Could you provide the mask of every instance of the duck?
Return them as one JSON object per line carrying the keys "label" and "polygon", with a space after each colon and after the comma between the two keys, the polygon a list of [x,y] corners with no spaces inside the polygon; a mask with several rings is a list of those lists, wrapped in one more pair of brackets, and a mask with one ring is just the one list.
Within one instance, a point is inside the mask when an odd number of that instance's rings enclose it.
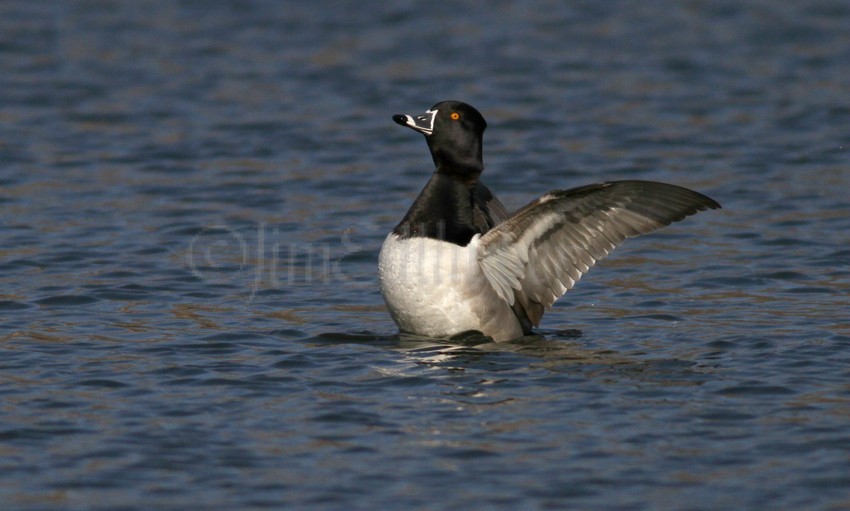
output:
{"label": "duck", "polygon": [[390,315],[401,332],[444,340],[473,330],[501,343],[533,334],[545,312],[600,260],[628,238],[646,234],[701,211],[721,208],[719,203],[705,195],[677,185],[641,180],[610,181],[546,193],[511,214],[480,178],[483,171],[483,136],[487,124],[481,112],[464,101],[441,101],[420,115],[396,114],[392,121],[424,135],[436,169],[399,223],[384,239],[378,258],[378,284]]}

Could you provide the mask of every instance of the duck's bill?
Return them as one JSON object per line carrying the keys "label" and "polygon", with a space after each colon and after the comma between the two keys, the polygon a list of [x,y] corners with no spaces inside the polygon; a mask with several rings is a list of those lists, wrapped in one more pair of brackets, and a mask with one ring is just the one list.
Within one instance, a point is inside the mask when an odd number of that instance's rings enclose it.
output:
{"label": "duck's bill", "polygon": [[436,110],[429,110],[422,114],[414,117],[406,114],[397,114],[392,117],[395,122],[403,126],[405,126],[427,135],[431,135],[433,132],[435,119],[438,111]]}

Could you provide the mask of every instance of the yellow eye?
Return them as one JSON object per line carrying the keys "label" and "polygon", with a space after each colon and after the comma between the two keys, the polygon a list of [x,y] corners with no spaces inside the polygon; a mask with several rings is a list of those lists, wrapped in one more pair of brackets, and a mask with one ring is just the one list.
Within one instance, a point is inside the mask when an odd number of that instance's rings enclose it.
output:
{"label": "yellow eye", "polygon": [[460,116],[457,112],[453,112],[450,114],[450,118],[453,120],[457,120],[461,117]]}

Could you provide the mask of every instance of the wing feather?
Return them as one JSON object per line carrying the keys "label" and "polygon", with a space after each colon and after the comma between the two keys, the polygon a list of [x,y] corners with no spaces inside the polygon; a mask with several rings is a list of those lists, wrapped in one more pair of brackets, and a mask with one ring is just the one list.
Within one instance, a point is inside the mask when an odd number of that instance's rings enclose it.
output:
{"label": "wing feather", "polygon": [[617,181],[549,193],[530,203],[480,237],[477,248],[478,261],[491,285],[506,302],[513,306],[517,305],[528,314],[528,318],[534,325],[538,325],[544,309],[549,307],[578,281],[591,268],[627,238],[650,232],[703,210],[720,208],[719,204],[706,196],[679,186],[647,181]]}

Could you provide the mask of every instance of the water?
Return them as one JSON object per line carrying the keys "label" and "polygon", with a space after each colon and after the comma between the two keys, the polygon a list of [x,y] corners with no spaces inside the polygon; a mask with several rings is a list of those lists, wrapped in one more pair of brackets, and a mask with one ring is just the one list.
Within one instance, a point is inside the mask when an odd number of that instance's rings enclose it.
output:
{"label": "water", "polygon": [[[840,0],[800,2],[489,2],[487,7],[398,1],[364,6],[353,2],[7,2],[0,3],[0,318],[0,501],[4,510],[281,509],[847,509],[850,505],[850,101],[850,7]],[[702,191],[725,205],[643,239],[631,240],[595,269],[546,316],[539,336],[496,346],[471,337],[450,343],[398,335],[378,294],[375,265],[380,244],[428,178],[430,163],[422,138],[391,123],[394,113],[417,113],[442,99],[466,99],[487,116],[485,181],[513,208],[551,189],[631,177],[672,182]]]}

